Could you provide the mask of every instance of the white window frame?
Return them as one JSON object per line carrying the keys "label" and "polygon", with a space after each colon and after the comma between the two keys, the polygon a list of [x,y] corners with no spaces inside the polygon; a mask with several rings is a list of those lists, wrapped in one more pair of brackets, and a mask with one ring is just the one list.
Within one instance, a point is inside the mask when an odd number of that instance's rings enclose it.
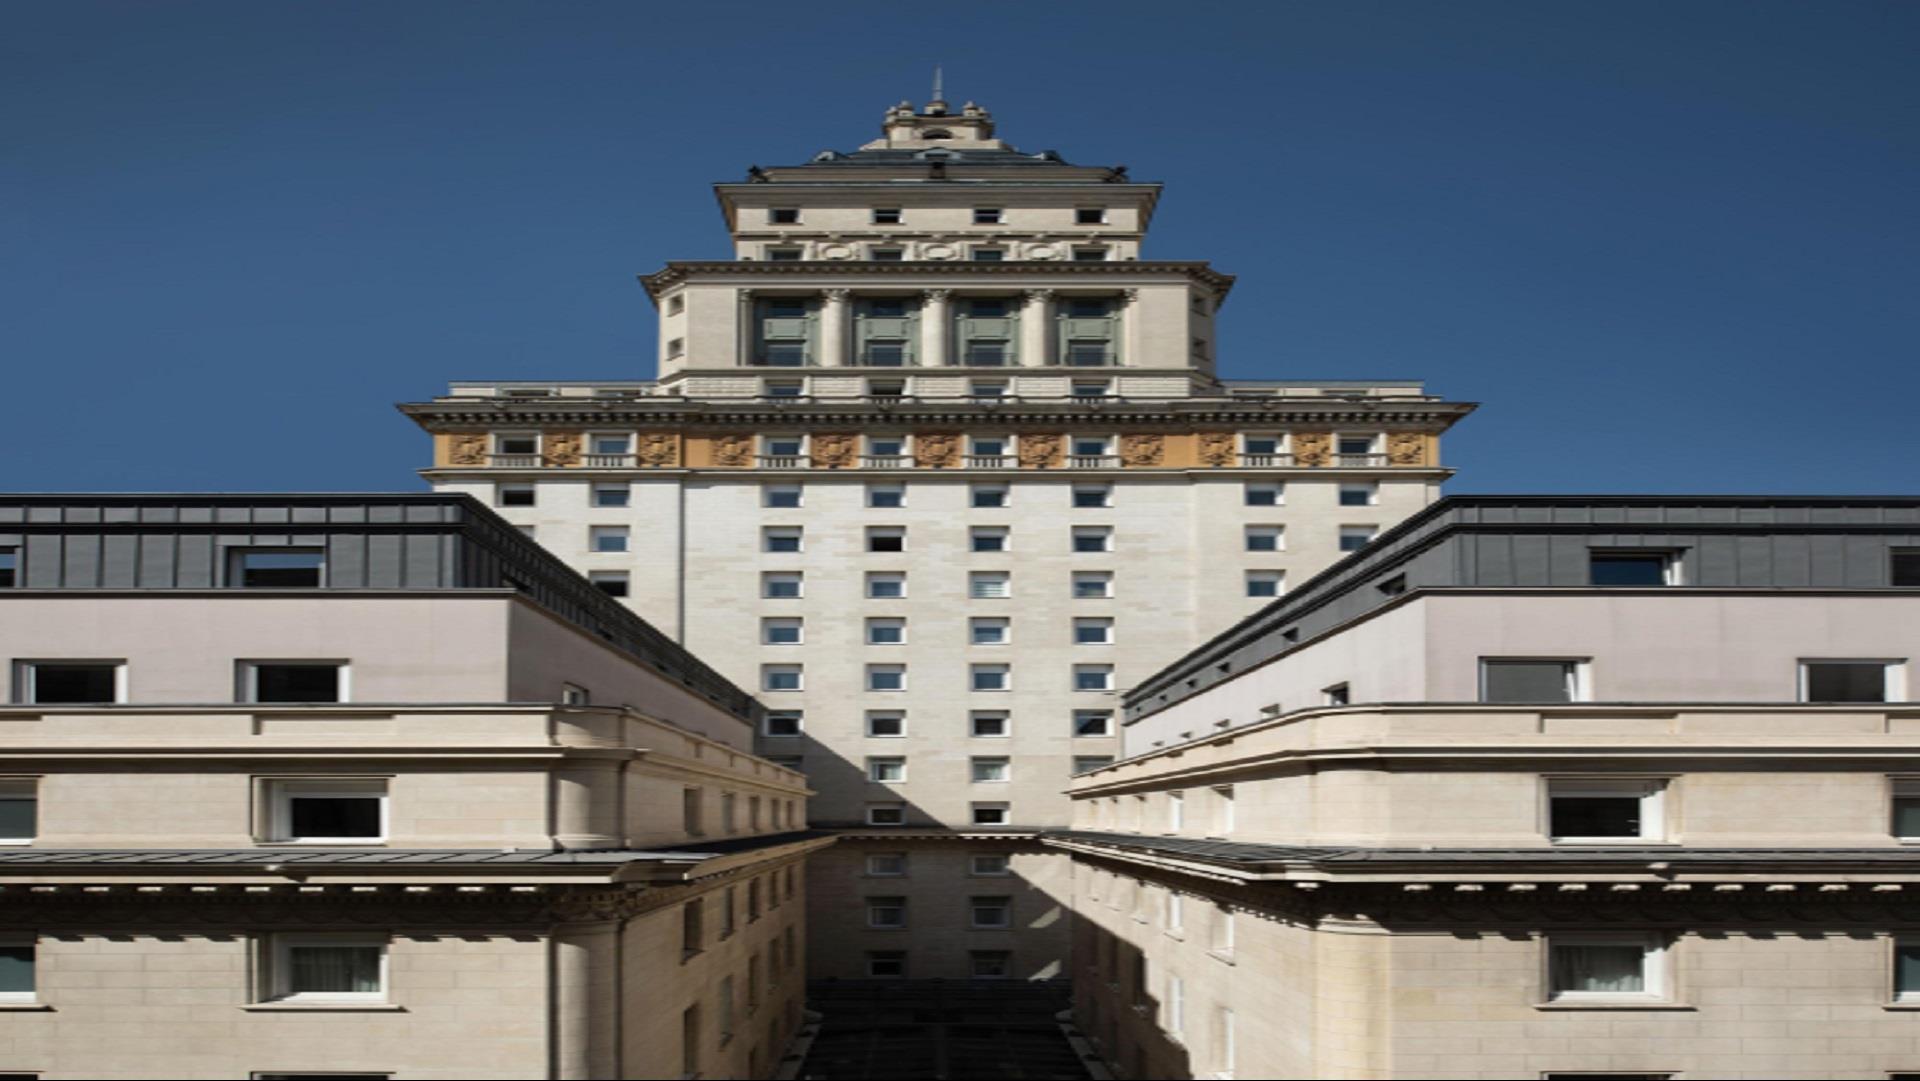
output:
{"label": "white window frame", "polygon": [[[1071,527],[1070,552],[1077,555],[1112,553],[1115,549],[1114,528],[1109,525],[1077,525]],[[1082,547],[1082,539],[1097,541],[1099,547]]]}
{"label": "white window frame", "polygon": [[[865,598],[879,600],[902,600],[908,597],[908,580],[906,572],[886,571],[871,571],[866,573],[863,584]],[[899,582],[900,592],[892,595],[876,595],[873,591],[875,583],[895,581]]]}
{"label": "white window frame", "polygon": [[[267,1002],[306,1005],[353,1005],[390,1002],[391,989],[390,968],[391,939],[383,935],[315,933],[275,933],[268,936],[262,950],[264,984],[261,988],[260,1001]],[[379,951],[379,990],[371,992],[302,992],[291,990],[292,952],[295,948],[317,946],[348,947],[377,947]]]}
{"label": "white window frame", "polygon": [[[805,645],[805,622],[803,617],[761,617],[761,644],[778,647]],[[777,629],[791,629],[794,633],[791,641],[775,641],[771,632]]]}
{"label": "white window frame", "polygon": [[[1011,550],[1011,528],[1006,526],[974,526],[969,529],[969,551],[976,553],[1003,553]],[[998,539],[998,547],[979,548],[979,541],[983,539]]]}
{"label": "white window frame", "polygon": [[[805,690],[804,666],[796,663],[782,663],[778,664],[762,664],[761,669],[761,688],[764,693],[797,693]],[[792,676],[792,686],[774,686],[775,679],[782,676]]]}
{"label": "white window frame", "polygon": [[[975,663],[969,665],[967,690],[972,693],[1005,693],[1012,691],[1012,666],[1006,663]],[[1001,676],[1000,687],[983,687],[979,685],[979,676],[997,673]]]}
{"label": "white window frame", "polygon": [[[864,672],[864,686],[866,691],[874,693],[902,693],[908,690],[908,679],[907,664],[866,664]],[[874,677],[881,674],[898,674],[898,685],[893,687],[883,687],[875,686]]]}
{"label": "white window frame", "polygon": [[[879,483],[866,485],[864,505],[871,509],[900,509],[906,506],[907,485],[900,483]],[[897,492],[900,497],[899,502],[891,505],[876,504],[873,499],[874,494],[879,491],[888,491]]]}
{"label": "white window frame", "polygon": [[[352,701],[351,686],[352,665],[346,660],[291,658],[283,659],[261,658],[237,661],[242,704],[253,704],[277,707],[297,708],[303,706],[348,703]],[[337,669],[337,698],[331,703],[280,703],[262,702],[259,698],[258,678],[261,667],[281,667],[286,666],[313,667],[332,667]]]}
{"label": "white window frame", "polygon": [[[768,484],[763,487],[761,504],[763,508],[774,509],[797,509],[804,506],[805,485],[801,484]],[[773,504],[772,499],[775,492],[791,492],[795,498],[793,504]]]}
{"label": "white window frame", "polygon": [[[904,617],[867,617],[864,622],[865,644],[871,646],[884,647],[902,646],[908,644],[908,620]],[[890,628],[897,629],[899,633],[897,639],[890,641],[876,641],[873,633],[876,628]]]}
{"label": "white window frame", "polygon": [[[1797,702],[1809,703],[1810,666],[1826,664],[1877,665],[1882,668],[1883,674],[1881,703],[1901,703],[1907,700],[1906,662],[1904,658],[1805,657],[1797,661]],[[1839,703],[1839,704],[1869,706],[1872,702]]]}
{"label": "white window frame", "polygon": [[[1007,617],[970,617],[968,627],[968,646],[991,648],[1011,644],[1011,619]],[[997,629],[1000,633],[996,639],[984,641],[979,638],[977,632],[983,629],[990,630]]]}
{"label": "white window frame", "polygon": [[[762,526],[760,548],[763,553],[776,554],[799,554],[805,550],[805,538],[804,527],[792,525]],[[775,541],[790,540],[794,543],[791,548],[775,548]]]}
{"label": "white window frame", "polygon": [[868,755],[864,762],[866,779],[869,783],[882,784],[904,784],[908,779],[908,758],[904,755]]}
{"label": "white window frame", "polygon": [[[1284,525],[1270,524],[1250,524],[1245,526],[1243,532],[1243,547],[1245,551],[1261,553],[1272,552],[1282,552],[1286,550],[1286,531]],[[1267,542],[1267,546],[1259,546],[1258,542]]]}
{"label": "white window frame", "polygon": [[[1011,712],[1006,710],[970,710],[968,715],[969,737],[984,739],[1006,739],[1011,737]],[[1001,731],[997,733],[984,733],[979,730],[979,722],[984,719],[997,719],[1000,723]]]}
{"label": "white window frame", "polygon": [[[1070,599],[1079,600],[1113,599],[1115,593],[1115,574],[1109,570],[1075,570],[1071,574]],[[1083,584],[1099,584],[1102,588],[1099,594],[1082,593],[1081,588]]]}
{"label": "white window frame", "polygon": [[[1242,490],[1242,505],[1252,507],[1277,507],[1284,506],[1286,502],[1286,485],[1281,482],[1244,482]],[[1253,491],[1271,491],[1274,497],[1271,503],[1252,502],[1248,497]]]}
{"label": "white window frame", "polygon": [[[1072,713],[1071,721],[1072,725],[1071,735],[1075,738],[1110,738],[1113,734],[1113,711],[1109,709],[1075,709]],[[1097,713],[1104,716],[1104,724],[1103,731],[1096,733],[1091,732],[1083,733],[1081,727],[1083,717],[1090,718]]]}
{"label": "white window frame", "polygon": [[[588,551],[592,554],[631,554],[631,528],[626,525],[602,525],[589,525]],[[602,547],[603,542],[618,540],[618,548]]]}
{"label": "white window frame", "polygon": [[[63,704],[77,707],[98,704],[124,704],[128,701],[129,667],[125,659],[90,658],[43,658],[15,661],[16,702],[20,704],[35,704],[38,696],[37,678],[39,666],[92,666],[113,668],[113,697],[109,703],[75,703]],[[64,705],[59,703],[45,703],[49,705]]]}
{"label": "white window frame", "polygon": [[[969,825],[1004,826],[1011,824],[1010,803],[1005,801],[986,801],[970,803]],[[1000,820],[996,822],[981,822],[980,818],[983,812],[997,812]]]}
{"label": "white window frame", "polygon": [[[805,579],[803,571],[768,571],[762,573],[761,598],[771,600],[796,600],[803,599],[805,595]],[[774,583],[791,580],[796,588],[794,593],[789,596],[774,595],[770,591]]]}
{"label": "white window frame", "polygon": [[[1113,691],[1115,687],[1115,673],[1113,664],[1074,664],[1072,668],[1072,690],[1078,693],[1100,693]],[[1103,676],[1100,687],[1081,686],[1082,674]]]}
{"label": "white window frame", "polygon": [[[867,803],[864,816],[866,825],[883,827],[902,826],[906,824],[905,804],[897,802]],[[891,820],[883,821],[881,815],[891,816]]]}
{"label": "white window frame", "polygon": [[29,934],[0,934],[0,946],[16,948],[25,947],[33,951],[33,974],[34,990],[23,992],[0,992],[0,1006],[18,1006],[38,1004],[40,1000],[41,972],[41,958],[38,948],[38,935]]}
{"label": "white window frame", "polygon": [[[1073,644],[1077,646],[1103,646],[1115,644],[1115,620],[1111,617],[1074,617],[1072,621]],[[1102,634],[1096,639],[1083,639],[1081,633],[1083,629],[1099,630]]]}
{"label": "white window frame", "polygon": [[[968,584],[968,600],[1002,600],[1011,599],[1011,572],[1005,571],[969,571]],[[983,592],[983,589],[997,586],[997,592]]]}
{"label": "white window frame", "polygon": [[[1635,844],[1667,841],[1666,800],[1669,779],[1653,777],[1613,777],[1589,776],[1546,776],[1542,778],[1542,797],[1545,802],[1543,829],[1553,844],[1570,846]],[[1634,799],[1639,800],[1640,834],[1632,836],[1559,836],[1552,833],[1553,802],[1556,798],[1577,796]]]}
{"label": "white window frame", "polygon": [[[391,790],[391,778],[364,776],[277,776],[259,778],[265,800],[265,829],[259,842],[276,845],[372,846],[385,844],[390,840]],[[295,797],[364,799],[370,795],[377,800],[379,811],[379,834],[373,837],[304,837],[293,834],[292,802]]]}
{"label": "white window frame", "polygon": [[[1672,990],[1671,951],[1664,936],[1649,932],[1555,932],[1541,936],[1541,954],[1543,1001],[1553,1005],[1579,1005],[1640,1004],[1671,1001]],[[1610,946],[1636,944],[1642,949],[1642,992],[1596,992],[1556,990],[1553,985],[1552,956],[1555,946]]]}
{"label": "white window frame", "polygon": [[[1012,782],[1012,756],[972,756],[969,760],[969,779],[972,784],[1005,784]],[[983,766],[991,773],[997,765],[998,776],[982,776]]]}

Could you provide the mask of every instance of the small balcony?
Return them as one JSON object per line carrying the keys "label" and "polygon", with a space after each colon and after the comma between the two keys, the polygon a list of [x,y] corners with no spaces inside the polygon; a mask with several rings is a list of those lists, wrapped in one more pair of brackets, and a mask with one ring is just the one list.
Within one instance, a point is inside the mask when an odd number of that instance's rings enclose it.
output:
{"label": "small balcony", "polygon": [[495,468],[536,468],[542,465],[541,455],[536,454],[496,454],[488,455],[488,466]]}
{"label": "small balcony", "polygon": [[803,467],[806,459],[803,455],[763,455],[758,456],[758,463],[761,468],[774,469],[795,469]]}
{"label": "small balcony", "polygon": [[866,455],[861,458],[862,467],[867,469],[886,470],[908,469],[912,464],[909,456],[901,454],[895,455]]}
{"label": "small balcony", "polygon": [[1251,467],[1284,467],[1293,465],[1293,455],[1289,453],[1241,453],[1240,458],[1240,465]]}
{"label": "small balcony", "polygon": [[965,459],[967,467],[981,469],[1006,469],[1015,468],[1018,459],[1012,455],[986,455],[968,454]]}
{"label": "small balcony", "polygon": [[1068,456],[1067,463],[1069,468],[1078,469],[1094,469],[1115,468],[1119,466],[1120,460],[1116,455],[1076,455]]}
{"label": "small balcony", "polygon": [[633,468],[636,464],[636,457],[631,454],[586,454],[583,459],[584,465],[589,468]]}

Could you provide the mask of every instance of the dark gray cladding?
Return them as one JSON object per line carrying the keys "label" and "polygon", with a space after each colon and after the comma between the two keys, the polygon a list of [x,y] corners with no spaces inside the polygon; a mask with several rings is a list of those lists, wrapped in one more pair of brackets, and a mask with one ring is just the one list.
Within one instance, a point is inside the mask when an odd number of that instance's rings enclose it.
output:
{"label": "dark gray cladding", "polygon": [[740,717],[758,720],[762,707],[751,697],[474,499],[458,494],[274,494],[243,495],[150,494],[130,495],[0,495],[0,556],[12,556],[15,588],[42,590],[216,590],[237,586],[234,557],[245,550],[318,549],[324,553],[324,576],[318,590],[423,590],[512,589]]}
{"label": "dark gray cladding", "polygon": [[[1920,497],[1550,496],[1465,496],[1445,498],[1134,687],[1126,697],[1126,717],[1136,720],[1315,639],[1416,591],[1501,589],[1816,590],[1882,590],[1896,587],[1891,576],[1895,549],[1920,549]],[[1657,553],[1673,561],[1676,585],[1595,586],[1590,577],[1593,553]]]}

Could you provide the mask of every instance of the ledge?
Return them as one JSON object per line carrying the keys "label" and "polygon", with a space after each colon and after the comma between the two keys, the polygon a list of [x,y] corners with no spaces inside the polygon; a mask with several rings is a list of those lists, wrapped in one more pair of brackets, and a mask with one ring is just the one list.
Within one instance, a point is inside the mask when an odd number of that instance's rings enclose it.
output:
{"label": "ledge", "polygon": [[394,1013],[407,1012],[404,1006],[392,1003],[331,1003],[261,1002],[240,1005],[240,1009],[247,1012],[376,1012]]}
{"label": "ledge", "polygon": [[0,1013],[17,1012],[51,1012],[55,1009],[51,1004],[35,1002],[6,1002],[0,1004]]}
{"label": "ledge", "polygon": [[1586,1011],[1638,1011],[1693,1012],[1699,1008],[1691,1004],[1671,1002],[1637,1002],[1633,1001],[1611,1002],[1585,1002],[1575,1003],[1550,1001],[1542,1003],[1534,1003],[1532,1008],[1543,1011],[1573,1012]]}

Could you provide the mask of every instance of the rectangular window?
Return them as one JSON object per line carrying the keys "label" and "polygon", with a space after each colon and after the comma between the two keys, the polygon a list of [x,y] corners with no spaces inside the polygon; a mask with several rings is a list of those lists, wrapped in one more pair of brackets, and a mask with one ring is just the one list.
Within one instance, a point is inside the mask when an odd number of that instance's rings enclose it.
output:
{"label": "rectangular window", "polygon": [[871,366],[897,367],[906,364],[908,353],[907,341],[901,339],[868,338],[861,344],[862,363]]}
{"label": "rectangular window", "polygon": [[1074,756],[1072,760],[1071,773],[1076,774],[1089,772],[1111,765],[1114,760],[1111,756]]}
{"label": "rectangular window", "polygon": [[1284,486],[1277,483],[1251,483],[1244,484],[1243,493],[1244,506],[1283,506],[1284,496]]}
{"label": "rectangular window", "polygon": [[1166,827],[1168,832],[1177,833],[1184,829],[1184,817],[1185,799],[1184,792],[1172,791],[1167,794],[1167,820]]}
{"label": "rectangular window", "polygon": [[1249,525],[1244,528],[1244,547],[1247,552],[1277,552],[1283,549],[1284,527],[1277,525]]}
{"label": "rectangular window", "polygon": [[870,877],[905,877],[908,872],[908,855],[899,851],[889,853],[871,853],[866,858],[866,875]]}
{"label": "rectangular window", "polygon": [[975,485],[970,489],[971,505],[976,508],[1004,508],[1008,506],[1008,488],[1003,485]]}
{"label": "rectangular window", "polygon": [[1073,666],[1073,689],[1077,691],[1109,691],[1113,689],[1113,669],[1111,665],[1100,665],[1082,664]]}
{"label": "rectangular window", "polygon": [[1589,554],[1589,584],[1599,587],[1655,587],[1675,584],[1672,579],[1675,563],[1670,552],[1616,552],[1594,551]]}
{"label": "rectangular window", "polygon": [[1111,355],[1111,347],[1109,342],[1103,339],[1076,339],[1067,340],[1064,361],[1068,366],[1099,366],[1108,363]]}
{"label": "rectangular window", "polygon": [[[1344,458],[1369,456],[1373,454],[1376,443],[1376,436],[1369,434],[1339,434],[1336,441],[1336,454]],[[1341,464],[1367,464],[1362,462]]]}
{"label": "rectangular window", "polygon": [[1002,224],[1003,212],[1002,208],[977,207],[973,209],[972,218],[973,224],[979,225],[994,224]]}
{"label": "rectangular window", "polygon": [[0,588],[14,588],[18,586],[20,581],[19,572],[19,553],[17,548],[7,547],[0,549]]}
{"label": "rectangular window", "polygon": [[1234,913],[1226,905],[1216,903],[1210,925],[1210,950],[1218,955],[1231,956],[1234,950],[1236,938]]}
{"label": "rectangular window", "polygon": [[1371,525],[1346,525],[1339,527],[1338,542],[1339,550],[1343,552],[1353,552],[1361,550],[1371,543],[1378,531],[1378,527]]}
{"label": "rectangular window", "polygon": [[29,778],[0,778],[0,845],[15,845],[31,843],[37,835],[37,780]]}
{"label": "rectangular window", "polygon": [[[805,381],[797,379],[775,379],[769,378],[762,382],[762,395],[771,398],[798,398],[805,396]],[[770,350],[778,350],[780,355],[784,355],[784,346],[769,346]],[[800,362],[783,360],[776,363],[789,363],[796,364]]]}
{"label": "rectangular window", "polygon": [[988,645],[1005,645],[1010,641],[1010,621],[1003,617],[972,617],[969,622],[970,643],[977,646]]}
{"label": "rectangular window", "polygon": [[767,211],[767,220],[769,224],[797,224],[801,221],[799,207],[770,207]]}
{"label": "rectangular window", "polygon": [[995,526],[991,527],[973,527],[970,532],[970,549],[975,552],[1003,552],[1008,550],[1009,532],[1008,527]]}
{"label": "rectangular window", "polygon": [[1230,785],[1213,786],[1214,802],[1214,818],[1211,834],[1217,837],[1227,837],[1233,834],[1236,823],[1236,810],[1234,786]]}
{"label": "rectangular window", "polygon": [[16,664],[15,684],[18,701],[28,704],[111,704],[125,701],[126,663],[118,660],[63,660],[59,661],[23,661]]}
{"label": "rectangular window", "polygon": [[1488,703],[1545,704],[1583,700],[1582,661],[1549,659],[1483,659],[1481,663],[1481,701]]}
{"label": "rectangular window", "polygon": [[[803,249],[796,247],[767,247],[766,252],[766,260],[776,262],[797,262],[803,259]],[[788,353],[798,347],[798,343],[784,342],[767,342],[766,346],[769,363],[789,363],[784,358]],[[774,359],[778,355],[784,359]]]}
{"label": "rectangular window", "polygon": [[495,454],[505,456],[530,456],[539,454],[539,435],[528,433],[498,433],[495,437]]}
{"label": "rectangular window", "polygon": [[801,645],[804,639],[804,621],[797,617],[766,617],[761,620],[762,634],[762,643],[768,645]]}
{"label": "rectangular window", "polygon": [[632,452],[632,436],[625,434],[594,433],[589,437],[590,455],[609,456],[626,456]]}
{"label": "rectangular window", "polygon": [[895,207],[877,207],[872,209],[871,220],[873,224],[901,224],[903,220],[903,213],[901,208]]}
{"label": "rectangular window", "polygon": [[1166,999],[1162,1013],[1164,1031],[1178,1039],[1184,1031],[1184,985],[1182,979],[1175,975],[1168,975],[1166,981]]}
{"label": "rectangular window", "polygon": [[907,901],[905,897],[891,896],[866,897],[867,927],[875,929],[904,929],[907,925]]}
{"label": "rectangular window", "polygon": [[991,247],[975,247],[970,253],[971,261],[988,262],[995,262],[1004,261],[1006,253],[1004,249]]}
{"label": "rectangular window", "polygon": [[1113,529],[1108,526],[1074,526],[1071,533],[1071,548],[1074,553],[1089,553],[1113,551]]}
{"label": "rectangular window", "polygon": [[769,710],[764,719],[764,731],[768,737],[799,737],[803,731],[803,712],[798,710]]}
{"label": "rectangular window", "polygon": [[242,702],[267,704],[339,703],[347,700],[346,667],[342,662],[322,661],[261,661],[240,663]]}
{"label": "rectangular window", "polygon": [[880,710],[868,710],[865,715],[866,733],[869,737],[888,738],[905,737],[907,729],[906,715],[903,711]]}
{"label": "rectangular window", "polygon": [[1000,853],[992,854],[975,854],[970,857],[969,874],[978,877],[1000,877],[1010,875],[1010,856]]}
{"label": "rectangular window", "polygon": [[867,527],[866,532],[866,551],[873,553],[898,553],[905,551],[906,530],[902,527]]}
{"label": "rectangular window", "polygon": [[323,549],[309,548],[237,549],[230,555],[229,582],[240,588],[311,588],[323,585],[325,563]]}
{"label": "rectangular window", "polygon": [[1655,936],[1633,933],[1553,934],[1546,939],[1549,1000],[1557,1003],[1657,1001],[1666,998],[1665,949]]}
{"label": "rectangular window", "polygon": [[1005,664],[975,664],[970,666],[970,689],[977,692],[1000,692],[1010,690],[1011,677],[1010,666]]}
{"label": "rectangular window", "polygon": [[970,977],[976,979],[1008,979],[1012,973],[1010,951],[969,951]]}
{"label": "rectangular window", "polygon": [[[969,714],[970,735],[977,738],[1004,738],[1010,735],[1010,717],[1006,711],[987,711],[975,710]],[[4,790],[0,788],[0,799],[4,799]],[[0,810],[4,810],[4,805],[0,803]]]}
{"label": "rectangular window", "polygon": [[[496,486],[495,499],[496,506],[505,507],[531,507],[536,505],[536,487],[531,484],[501,484]],[[242,568],[250,561],[247,557],[254,553],[242,553]]]}
{"label": "rectangular window", "polygon": [[[1011,354],[1010,343],[1004,339],[970,337],[964,342],[963,363],[968,366],[981,367],[1006,367]],[[971,385],[970,394],[974,397],[1004,397],[1007,392],[1007,383],[980,381]]]}
{"label": "rectangular window", "polygon": [[1895,686],[1899,662],[1882,660],[1802,660],[1801,665],[1801,701],[1812,703],[1881,703],[1899,698]]}
{"label": "rectangular window", "polygon": [[262,840],[279,843],[359,844],[384,842],[387,833],[388,783],[385,779],[314,778],[306,779],[266,779],[270,828]]}
{"label": "rectangular window", "polygon": [[796,692],[803,689],[803,669],[801,665],[778,664],[762,665],[762,687],[765,692]]}
{"label": "rectangular window", "polygon": [[904,485],[894,485],[870,485],[866,490],[866,505],[871,508],[882,509],[902,508],[905,504],[905,490]]}
{"label": "rectangular window", "polygon": [[1334,707],[1343,707],[1351,704],[1351,692],[1349,684],[1342,682],[1322,689],[1322,699],[1323,705]]}
{"label": "rectangular window", "polygon": [[973,803],[971,807],[971,824],[978,826],[1003,826],[1010,823],[1009,805],[1004,803]]}
{"label": "rectangular window", "polygon": [[970,927],[974,929],[1008,929],[1012,927],[1011,898],[1006,896],[977,896],[970,899],[969,905]]}
{"label": "rectangular window", "polygon": [[1911,1003],[1920,1002],[1920,940],[1902,938],[1894,940],[1893,987],[1893,1000],[1898,1003]]}
{"label": "rectangular window", "polygon": [[894,379],[869,379],[867,391],[869,397],[894,399],[904,397],[908,387],[904,380]]}
{"label": "rectangular window", "polygon": [[1010,759],[1003,757],[973,757],[970,763],[970,775],[973,783],[1004,783],[1011,780],[1011,770]]}
{"label": "rectangular window", "polygon": [[803,572],[765,572],[762,576],[762,597],[769,599],[797,599],[803,597]]}
{"label": "rectangular window", "polygon": [[629,550],[630,529],[626,526],[591,526],[589,530],[590,550],[596,553],[623,553]]}
{"label": "rectangular window", "polygon": [[1070,455],[1077,458],[1104,458],[1109,454],[1111,443],[1107,437],[1097,436],[1076,436],[1071,439]]}
{"label": "rectangular window", "polygon": [[703,832],[703,816],[704,806],[702,789],[695,787],[683,788],[682,801],[683,831],[690,836],[700,836]]}
{"label": "rectangular window", "polygon": [[762,551],[772,553],[797,553],[803,551],[803,526],[767,526],[762,528]]}
{"label": "rectangular window", "polygon": [[969,575],[969,596],[974,599],[1004,599],[1010,597],[1010,574],[1006,572],[974,572]]}
{"label": "rectangular window", "polygon": [[872,978],[904,979],[907,975],[907,959],[905,951],[868,951],[866,955],[866,967],[867,975]]}
{"label": "rectangular window", "polygon": [[681,1072],[682,1077],[698,1077],[701,1072],[701,1052],[702,1030],[700,1007],[696,1004],[683,1009],[680,1030],[682,1067]]}
{"label": "rectangular window", "polygon": [[1075,262],[1100,262],[1107,261],[1109,250],[1106,246],[1090,245],[1084,246],[1073,246],[1071,253],[1071,259]]}
{"label": "rectangular window", "polygon": [[880,459],[897,459],[905,456],[906,440],[899,436],[869,436],[867,440],[867,452],[870,457]]}
{"label": "rectangular window", "polygon": [[1108,617],[1078,617],[1073,620],[1073,640],[1076,645],[1113,645],[1113,619]]}
{"label": "rectangular window", "polygon": [[1547,785],[1549,838],[1557,842],[1600,843],[1629,843],[1661,840],[1664,836],[1664,805],[1665,781],[1657,779],[1575,778],[1548,778]]}
{"label": "rectangular window", "polygon": [[866,666],[866,689],[875,692],[884,692],[905,691],[907,675],[905,665],[891,664],[871,664]]}
{"label": "rectangular window", "polygon": [[34,938],[8,935],[0,938],[0,1004],[33,1003],[37,1001],[37,948]]}
{"label": "rectangular window", "polygon": [[1102,508],[1112,506],[1112,487],[1108,485],[1074,485],[1071,491],[1071,505],[1075,508]]}
{"label": "rectangular window", "polygon": [[1075,225],[1096,225],[1105,223],[1107,211],[1105,207],[1076,207],[1075,212]]}
{"label": "rectangular window", "polygon": [[[1889,585],[1897,587],[1920,587],[1920,548],[1892,548],[1889,553]],[[0,550],[0,562],[5,560],[5,552]],[[0,566],[0,574],[4,574],[4,566]]]}
{"label": "rectangular window", "polygon": [[384,937],[332,934],[277,934],[270,937],[266,960],[267,987],[263,999],[292,1003],[359,1003],[382,1002],[387,999],[387,941]]}
{"label": "rectangular window", "polygon": [[1378,501],[1378,483],[1344,483],[1338,486],[1338,506],[1369,506],[1376,505]]}
{"label": "rectangular window", "polygon": [[801,507],[803,502],[803,488],[798,485],[768,485],[763,490],[763,506],[772,509],[791,509]]}
{"label": "rectangular window", "polygon": [[866,622],[866,642],[870,645],[899,645],[906,643],[906,620],[898,618],[868,618]]}
{"label": "rectangular window", "polygon": [[907,596],[907,585],[905,572],[869,572],[865,579],[867,597],[873,599],[899,599]]}
{"label": "rectangular window", "polygon": [[1094,599],[1111,598],[1113,594],[1113,574],[1109,571],[1074,571],[1072,577],[1072,596],[1076,599]]}
{"label": "rectangular window", "polygon": [[904,804],[896,803],[867,804],[866,811],[866,824],[876,826],[903,826],[906,822]]}
{"label": "rectangular window", "polygon": [[[1902,840],[1920,841],[1920,778],[1893,778],[1891,784],[1892,835]],[[0,787],[0,821],[4,820],[6,809],[4,787]],[[0,825],[0,840],[6,837],[4,827]]]}
{"label": "rectangular window", "polygon": [[594,484],[591,490],[591,506],[598,508],[625,508],[630,506],[630,486],[623,484]]}

